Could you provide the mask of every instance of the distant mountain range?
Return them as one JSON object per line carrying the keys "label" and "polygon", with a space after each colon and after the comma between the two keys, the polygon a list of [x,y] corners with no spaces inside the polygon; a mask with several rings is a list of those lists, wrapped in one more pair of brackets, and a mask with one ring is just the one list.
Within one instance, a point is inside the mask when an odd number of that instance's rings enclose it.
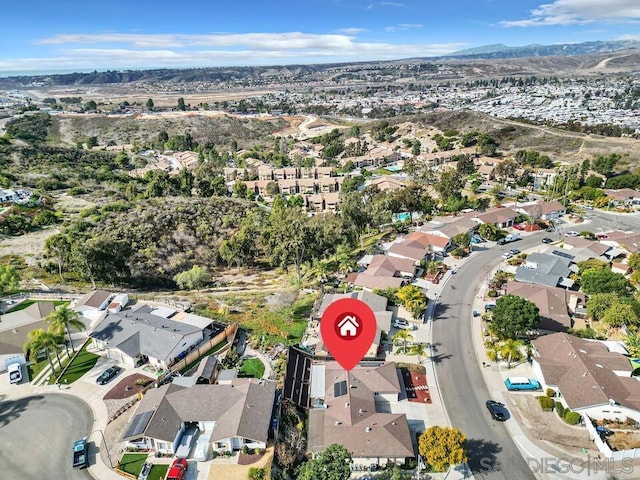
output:
{"label": "distant mountain range", "polygon": [[535,44],[517,47],[512,47],[502,44],[494,44],[457,51],[441,58],[451,58],[449,57],[472,59],[498,59],[532,57],[549,56],[570,56],[612,52],[622,50],[640,48],[640,41],[630,40],[621,40],[619,41],[597,41],[571,44],[571,43],[548,45],[543,45]]}
{"label": "distant mountain range", "polygon": [[[546,57],[570,57],[584,55],[602,55],[611,52],[633,49],[640,49],[640,41],[628,40],[619,41],[598,41],[570,44],[542,45],[535,44],[517,47],[512,47],[502,44],[495,44],[461,50],[445,56],[433,57],[425,57],[387,61],[378,61],[301,65],[230,67],[178,68],[165,68],[141,70],[114,70],[96,71],[89,73],[62,73],[19,75],[0,78],[0,88],[22,88],[36,86],[73,85],[124,84],[135,82],[227,82],[238,83],[248,78],[256,79],[256,84],[263,84],[269,81],[283,81],[289,79],[301,80],[315,76],[314,80],[323,80],[329,71],[342,69],[351,71],[359,66],[383,65],[398,65],[418,61],[433,64],[440,62],[454,61],[459,64],[461,60],[487,60],[490,66],[492,60],[529,58],[541,60]],[[636,56],[628,56],[628,62],[637,62]]]}

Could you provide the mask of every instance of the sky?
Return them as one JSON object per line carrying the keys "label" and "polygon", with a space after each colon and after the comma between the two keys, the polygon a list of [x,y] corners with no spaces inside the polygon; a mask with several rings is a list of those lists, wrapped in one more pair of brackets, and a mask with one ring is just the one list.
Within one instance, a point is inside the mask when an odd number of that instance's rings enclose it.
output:
{"label": "sky", "polygon": [[162,67],[183,67],[298,64],[394,59],[443,55],[462,49],[497,43],[513,46],[533,44],[575,43],[598,40],[640,39],[640,0],[385,0],[117,0],[14,0],[3,5],[0,35],[0,75],[114,69],[138,69]]}

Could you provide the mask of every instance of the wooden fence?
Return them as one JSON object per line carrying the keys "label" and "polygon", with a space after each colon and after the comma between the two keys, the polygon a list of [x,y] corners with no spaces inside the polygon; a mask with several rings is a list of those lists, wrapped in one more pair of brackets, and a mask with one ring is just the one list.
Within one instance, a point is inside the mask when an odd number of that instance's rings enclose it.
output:
{"label": "wooden fence", "polygon": [[172,373],[177,372],[190,365],[199,359],[208,351],[226,339],[228,344],[216,353],[220,353],[227,349],[233,342],[237,329],[237,324],[234,324],[227,326],[223,332],[205,342],[202,343],[191,352],[183,359],[171,365],[170,370]]}

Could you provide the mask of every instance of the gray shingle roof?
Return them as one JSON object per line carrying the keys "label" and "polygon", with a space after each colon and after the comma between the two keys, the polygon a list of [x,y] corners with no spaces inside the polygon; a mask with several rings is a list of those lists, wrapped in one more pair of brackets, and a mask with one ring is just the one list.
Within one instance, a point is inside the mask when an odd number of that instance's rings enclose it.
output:
{"label": "gray shingle roof", "polygon": [[144,436],[172,442],[183,422],[215,422],[210,441],[215,441],[237,436],[257,441],[266,442],[275,398],[275,382],[252,379],[234,379],[230,385],[197,385],[187,388],[173,384],[169,384],[149,391],[140,403],[136,414],[151,410],[155,411],[144,432]]}
{"label": "gray shingle roof", "polygon": [[130,356],[144,355],[154,358],[165,360],[185,336],[198,332],[203,332],[200,328],[182,322],[178,322],[150,314],[140,310],[132,311],[129,310],[107,315],[103,321],[99,323],[90,335],[91,337],[104,342],[108,348],[118,348]]}

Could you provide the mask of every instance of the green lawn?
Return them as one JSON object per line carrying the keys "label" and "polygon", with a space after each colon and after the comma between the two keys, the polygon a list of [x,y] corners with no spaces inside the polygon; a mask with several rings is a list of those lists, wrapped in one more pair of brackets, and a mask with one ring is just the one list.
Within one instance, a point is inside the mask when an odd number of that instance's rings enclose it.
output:
{"label": "green lawn", "polygon": [[10,313],[22,310],[38,302],[43,303],[53,303],[55,308],[62,305],[67,305],[70,301],[55,301],[51,302],[39,300],[26,300],[24,301],[8,311],[7,313]]}
{"label": "green lawn", "polygon": [[36,378],[39,373],[46,367],[50,364],[49,363],[46,358],[36,363],[32,364],[28,366],[29,377],[30,381]]}
{"label": "green lawn", "polygon": [[[60,378],[59,383],[64,384],[71,384],[88,372],[90,369],[94,367],[99,357],[100,356],[89,352],[86,349],[90,342],[89,340],[83,347],[79,354],[75,358],[63,376]],[[69,360],[63,363],[63,368],[65,367]],[[55,382],[55,378],[53,378],[51,383]]]}
{"label": "green lawn", "polygon": [[[119,468],[125,472],[138,477],[142,468],[148,457],[147,454],[128,453],[123,455],[119,465]],[[166,465],[154,465],[148,477],[148,480],[163,480],[170,465],[164,464]]]}
{"label": "green lawn", "polygon": [[124,454],[119,464],[119,468],[125,472],[135,476],[136,477],[139,475],[142,468],[148,457],[147,453],[143,454],[126,453],[128,454]]}
{"label": "green lawn", "polygon": [[164,464],[166,465],[154,465],[152,468],[150,473],[148,477],[148,480],[163,480],[168,470],[169,466],[170,465]]}
{"label": "green lawn", "polygon": [[240,377],[250,377],[259,379],[263,377],[265,369],[265,367],[261,360],[257,358],[252,358],[243,361],[240,368],[238,375]]}

